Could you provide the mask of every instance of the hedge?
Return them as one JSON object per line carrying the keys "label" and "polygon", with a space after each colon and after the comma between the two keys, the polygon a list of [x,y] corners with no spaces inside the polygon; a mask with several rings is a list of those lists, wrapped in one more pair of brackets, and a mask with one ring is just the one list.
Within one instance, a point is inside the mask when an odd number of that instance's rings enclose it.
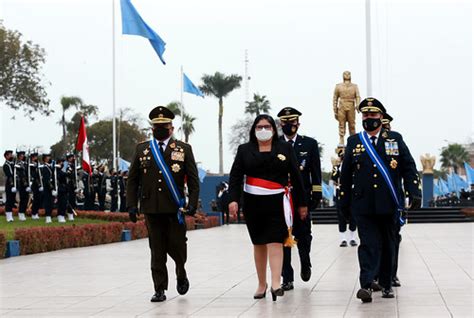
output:
{"label": "hedge", "polygon": [[20,254],[22,255],[46,252],[67,248],[89,246],[117,242],[121,240],[121,235],[123,228],[123,224],[116,222],[106,224],[90,224],[78,226],[42,227],[37,227],[16,229],[14,234],[15,240],[20,240]]}
{"label": "hedge", "polygon": [[4,258],[5,257],[6,249],[6,237],[5,233],[1,232],[0,233],[0,259]]}

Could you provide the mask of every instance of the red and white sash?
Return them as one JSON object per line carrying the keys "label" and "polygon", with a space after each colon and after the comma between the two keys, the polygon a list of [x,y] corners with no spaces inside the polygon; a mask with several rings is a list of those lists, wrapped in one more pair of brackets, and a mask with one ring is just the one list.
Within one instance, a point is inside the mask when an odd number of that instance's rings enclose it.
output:
{"label": "red and white sash", "polygon": [[272,195],[282,193],[284,193],[283,198],[283,207],[286,225],[291,229],[293,222],[293,204],[290,190],[288,186],[285,187],[278,183],[270,181],[263,179],[252,177],[247,176],[246,181],[244,185],[244,191],[250,194],[257,195]]}

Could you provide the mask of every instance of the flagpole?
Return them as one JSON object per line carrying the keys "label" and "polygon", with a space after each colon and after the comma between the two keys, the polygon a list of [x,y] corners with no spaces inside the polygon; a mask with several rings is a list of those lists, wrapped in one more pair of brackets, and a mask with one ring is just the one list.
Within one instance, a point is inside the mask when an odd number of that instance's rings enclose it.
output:
{"label": "flagpole", "polygon": [[184,130],[184,104],[183,100],[184,82],[184,76],[183,67],[181,64],[181,74],[180,78],[181,82],[181,99],[180,103],[181,107],[180,106],[181,118],[181,140],[183,140]]}
{"label": "flagpole", "polygon": [[113,151],[113,169],[116,170],[117,166],[117,159],[116,155],[117,151],[116,138],[116,112],[115,114],[116,108],[116,102],[115,97],[116,93],[115,72],[115,63],[116,65],[115,58],[115,0],[112,0],[112,65],[113,63],[112,70],[112,105],[113,109],[112,124],[112,129]]}
{"label": "flagpole", "polygon": [[366,69],[367,75],[367,97],[371,97],[372,95],[372,65],[371,42],[371,7],[370,0],[366,0],[366,63],[367,71]]}

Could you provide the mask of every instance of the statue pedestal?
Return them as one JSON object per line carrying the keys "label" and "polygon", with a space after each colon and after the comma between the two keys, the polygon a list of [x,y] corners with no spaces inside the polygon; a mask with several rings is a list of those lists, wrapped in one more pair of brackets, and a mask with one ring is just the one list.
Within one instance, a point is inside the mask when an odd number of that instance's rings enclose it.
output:
{"label": "statue pedestal", "polygon": [[422,179],[422,199],[423,199],[422,203],[422,207],[426,208],[429,207],[429,202],[433,199],[434,191],[434,175],[432,174],[423,174]]}

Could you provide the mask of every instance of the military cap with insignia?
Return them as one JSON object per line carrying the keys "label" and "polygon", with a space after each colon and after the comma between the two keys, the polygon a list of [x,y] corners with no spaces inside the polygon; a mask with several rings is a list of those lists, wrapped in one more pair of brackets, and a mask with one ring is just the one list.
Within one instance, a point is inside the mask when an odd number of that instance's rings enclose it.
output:
{"label": "military cap with insignia", "polygon": [[295,109],[291,107],[286,107],[282,109],[277,115],[281,121],[291,121],[297,119],[298,119],[298,117],[302,115],[302,113]]}
{"label": "military cap with insignia", "polygon": [[149,114],[149,118],[152,124],[158,124],[171,123],[175,116],[171,110],[164,106],[156,106]]}
{"label": "military cap with insignia", "polygon": [[4,152],[4,156],[6,156],[10,154],[13,154],[13,150],[7,150]]}
{"label": "military cap with insignia", "polygon": [[392,122],[393,121],[393,117],[391,116],[386,112],[383,115],[382,124],[388,124]]}
{"label": "military cap with insignia", "polygon": [[70,153],[68,153],[68,155],[67,153],[65,157],[66,159],[67,160],[72,157],[74,157],[74,154]]}
{"label": "military cap with insignia", "polygon": [[16,152],[17,156],[24,155],[25,155],[26,152],[22,150]]}
{"label": "military cap with insignia", "polygon": [[31,154],[30,152],[30,157],[37,157],[38,156],[38,152],[32,152]]}
{"label": "military cap with insignia", "polygon": [[51,157],[51,153],[43,153],[42,156],[42,158]]}
{"label": "military cap with insignia", "polygon": [[387,113],[385,108],[381,102],[375,98],[370,97],[365,99],[360,103],[358,107],[359,111],[363,113],[366,112],[378,112],[383,114]]}

